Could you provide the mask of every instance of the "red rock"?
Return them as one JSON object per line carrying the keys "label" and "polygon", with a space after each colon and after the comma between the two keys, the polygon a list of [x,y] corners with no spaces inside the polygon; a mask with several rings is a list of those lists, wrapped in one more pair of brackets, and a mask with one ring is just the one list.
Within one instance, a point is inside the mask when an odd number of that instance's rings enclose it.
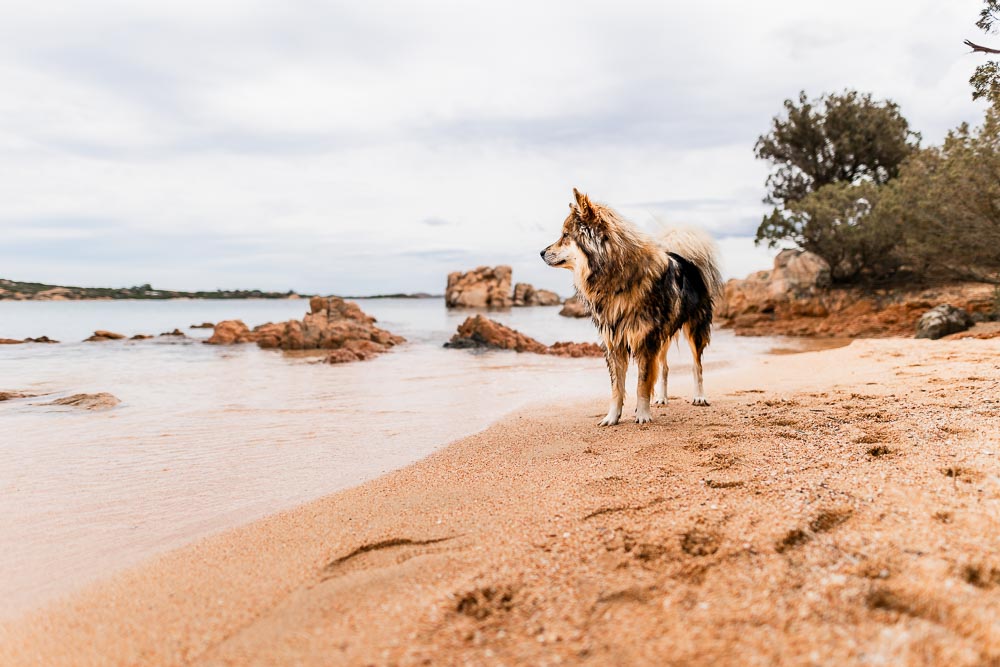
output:
{"label": "red rock", "polygon": [[506,309],[512,306],[511,289],[512,270],[510,266],[501,265],[496,267],[483,266],[468,272],[453,272],[448,275],[445,293],[446,306],[450,308],[460,307]]}
{"label": "red rock", "polygon": [[357,304],[335,297],[313,297],[310,301],[310,310],[301,321],[296,320],[280,323],[268,323],[249,330],[243,322],[237,320],[223,321],[216,325],[213,335],[205,342],[209,344],[227,344],[253,342],[266,349],[299,350],[326,349],[339,351],[329,357],[330,363],[339,363],[370,358],[404,342],[403,338],[375,326],[375,319],[363,312]]}
{"label": "red rock", "polygon": [[502,349],[570,357],[603,356],[603,350],[594,343],[585,343],[559,342],[550,347],[517,331],[481,315],[468,318],[459,326],[457,331],[445,346],[451,348],[479,348]]}
{"label": "red rock", "polygon": [[956,283],[931,287],[897,287],[891,290],[877,290],[854,286],[830,286],[825,263],[800,251],[785,250],[776,257],[774,270],[756,272],[743,280],[730,280],[725,287],[725,295],[718,308],[718,323],[725,328],[733,328],[738,335],[783,335],[851,338],[866,337],[911,336],[921,314],[940,304],[949,303],[974,314],[985,315],[993,309],[993,285],[977,283]]}
{"label": "red rock", "polygon": [[604,351],[598,344],[586,342],[585,343],[569,342],[557,342],[549,347],[548,354],[558,356],[566,356],[575,358],[582,357],[604,357]]}
{"label": "red rock", "polygon": [[116,333],[104,330],[96,330],[91,337],[87,338],[84,342],[103,342],[111,340],[118,340],[126,338],[123,334]]}
{"label": "red rock", "polygon": [[200,324],[193,324],[188,328],[197,329],[210,329],[214,328],[215,324],[208,322],[204,322]]}
{"label": "red rock", "polygon": [[567,317],[580,318],[585,318],[590,316],[589,310],[584,302],[575,295],[566,299],[561,310],[560,309],[559,315]]}
{"label": "red rock", "polygon": [[176,328],[169,332],[164,332],[158,335],[162,336],[160,337],[164,336],[187,337],[183,332]]}
{"label": "red rock", "polygon": [[513,295],[513,306],[517,307],[530,306],[550,306],[559,305],[562,301],[558,294],[549,290],[540,289],[536,289],[531,285],[527,283],[517,283],[514,288]]}
{"label": "red rock", "polygon": [[14,339],[0,338],[0,344],[21,344],[25,342],[22,340]]}

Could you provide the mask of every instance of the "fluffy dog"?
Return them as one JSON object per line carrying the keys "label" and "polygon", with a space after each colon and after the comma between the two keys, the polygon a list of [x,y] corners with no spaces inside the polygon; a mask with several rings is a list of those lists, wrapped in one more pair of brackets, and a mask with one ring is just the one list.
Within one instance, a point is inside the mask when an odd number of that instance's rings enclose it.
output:
{"label": "fluffy dog", "polygon": [[666,353],[672,340],[682,331],[686,336],[694,357],[695,405],[709,405],[703,391],[702,353],[710,341],[714,304],[721,292],[722,284],[715,247],[710,238],[700,232],[673,230],[655,240],[637,229],[611,208],[591,201],[589,197],[574,189],[575,203],[570,204],[570,215],[564,220],[561,238],[540,253],[547,265],[572,270],[578,295],[589,307],[593,321],[602,336],[612,388],[610,408],[600,425],[614,425],[620,420],[624,401],[624,384],[629,358],[635,358],[638,371],[636,423],[651,422],[650,399],[658,375],[660,379],[660,394],[656,403],[666,403],[667,373]]}

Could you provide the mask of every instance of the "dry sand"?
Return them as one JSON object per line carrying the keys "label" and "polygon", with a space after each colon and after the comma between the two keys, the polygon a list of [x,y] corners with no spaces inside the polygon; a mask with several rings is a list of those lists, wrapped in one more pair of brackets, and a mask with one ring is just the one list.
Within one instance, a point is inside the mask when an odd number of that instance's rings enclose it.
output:
{"label": "dry sand", "polygon": [[517,414],[402,471],[182,549],[0,628],[0,664],[263,664],[927,664],[968,665],[1000,663],[1000,340],[925,341],[869,339],[841,349],[766,359],[748,370],[708,380],[714,405],[699,409],[680,399],[656,411],[654,424],[598,429],[603,400]]}

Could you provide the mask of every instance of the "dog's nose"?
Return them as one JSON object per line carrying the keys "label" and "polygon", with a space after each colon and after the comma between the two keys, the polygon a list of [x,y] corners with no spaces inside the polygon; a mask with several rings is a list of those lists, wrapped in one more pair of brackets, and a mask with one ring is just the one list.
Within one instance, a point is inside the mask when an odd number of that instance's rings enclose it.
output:
{"label": "dog's nose", "polygon": [[544,259],[546,252],[546,250],[542,249],[544,250],[540,251],[540,257],[542,257]]}

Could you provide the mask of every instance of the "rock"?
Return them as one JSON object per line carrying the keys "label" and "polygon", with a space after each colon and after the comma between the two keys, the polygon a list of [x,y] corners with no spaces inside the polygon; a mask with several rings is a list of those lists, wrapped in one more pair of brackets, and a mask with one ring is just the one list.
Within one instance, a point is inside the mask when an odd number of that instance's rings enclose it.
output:
{"label": "rock", "polygon": [[131,337],[130,340],[144,340],[153,338],[154,337],[150,335],[140,334],[136,334]]}
{"label": "rock", "polygon": [[208,322],[204,322],[200,324],[193,324],[188,328],[195,329],[210,329],[214,328],[215,324]]}
{"label": "rock", "polygon": [[561,310],[560,309],[559,315],[567,317],[580,318],[590,317],[590,313],[585,302],[575,295],[566,299]]}
{"label": "rock", "polygon": [[604,351],[602,347],[595,343],[557,342],[549,347],[548,354],[558,356],[566,356],[575,358],[582,357],[604,357]]}
{"label": "rock", "polygon": [[215,325],[213,335],[204,343],[220,345],[250,342],[255,342],[255,339],[250,336],[250,331],[246,324],[239,320],[226,320]]}
{"label": "rock", "polygon": [[7,344],[21,344],[26,341],[16,339],[0,338],[0,345]]}
{"label": "rock", "polygon": [[266,349],[299,350],[325,349],[334,351],[327,359],[331,364],[368,359],[404,342],[405,339],[375,326],[375,319],[364,313],[357,304],[337,297],[313,297],[310,301],[310,310],[301,321],[293,320],[282,323],[269,323],[258,326],[251,330],[240,320],[231,320],[218,323],[212,336],[204,342],[211,344],[228,344],[253,342]]}
{"label": "rock", "polygon": [[57,344],[60,341],[48,338],[47,336],[42,336],[35,338],[27,338],[22,342],[29,343]]}
{"label": "rock", "polygon": [[458,349],[477,348],[502,349],[570,357],[593,356],[604,356],[600,347],[592,343],[579,343],[561,342],[549,347],[538,341],[482,315],[476,315],[466,319],[458,328],[456,333],[444,346]]}
{"label": "rock", "polygon": [[948,304],[943,304],[933,308],[922,315],[916,325],[916,338],[938,339],[949,334],[965,331],[974,324],[972,317],[964,310]]}
{"label": "rock", "polygon": [[112,340],[120,340],[126,337],[122,334],[116,333],[104,330],[96,330],[91,337],[87,338],[84,342],[102,342]]}
{"label": "rock", "polygon": [[459,326],[457,331],[445,346],[452,348],[474,348],[479,347],[514,350],[520,352],[532,352],[543,354],[547,353],[547,347],[538,341],[481,315],[477,315],[468,318]]}
{"label": "rock", "polygon": [[38,395],[30,393],[17,391],[0,391],[0,402],[10,400],[25,398],[30,398]]}
{"label": "rock", "polygon": [[511,290],[511,282],[512,270],[510,266],[502,265],[495,267],[481,267],[469,272],[453,272],[448,275],[445,297],[446,306],[450,308],[483,308],[506,309],[512,305]]}
{"label": "rock", "polygon": [[552,306],[561,304],[561,298],[553,291],[541,289],[537,290],[531,285],[527,283],[517,283],[514,287],[512,305],[516,307],[529,306]]}
{"label": "rock", "polygon": [[83,409],[92,410],[103,410],[112,408],[120,404],[120,400],[116,397],[109,393],[103,392],[94,394],[76,394],[49,402],[42,405],[54,405],[78,407]]}
{"label": "rock", "polygon": [[176,328],[169,332],[164,332],[158,335],[164,336],[187,337],[183,332]]}

